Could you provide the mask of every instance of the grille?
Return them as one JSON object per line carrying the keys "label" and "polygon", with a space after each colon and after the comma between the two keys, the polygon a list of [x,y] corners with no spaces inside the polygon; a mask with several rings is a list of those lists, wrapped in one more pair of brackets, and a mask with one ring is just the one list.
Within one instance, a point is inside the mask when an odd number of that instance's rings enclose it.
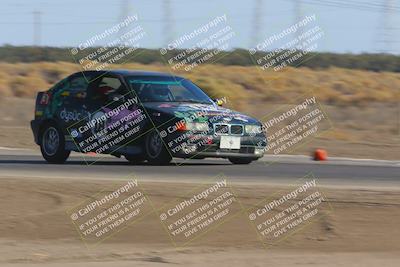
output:
{"label": "grille", "polygon": [[229,127],[230,126],[226,125],[220,124],[222,125],[215,125],[215,134],[228,134],[229,132]]}
{"label": "grille", "polygon": [[243,126],[241,125],[231,125],[230,133],[236,135],[242,135],[243,133]]}
{"label": "grille", "polygon": [[217,135],[229,135],[227,134],[236,135],[243,135],[244,131],[244,129],[243,125],[239,125],[219,124],[215,124],[214,127],[214,133]]}

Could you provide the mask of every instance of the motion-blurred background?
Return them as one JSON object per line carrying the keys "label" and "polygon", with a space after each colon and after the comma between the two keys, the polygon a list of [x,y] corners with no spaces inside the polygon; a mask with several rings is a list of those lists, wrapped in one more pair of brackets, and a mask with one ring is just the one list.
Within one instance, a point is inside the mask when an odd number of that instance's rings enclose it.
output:
{"label": "motion-blurred background", "polygon": [[[265,0],[240,1],[236,0],[200,1],[192,0],[117,0],[113,1],[93,0],[78,1],[44,0],[1,0],[0,27],[0,146],[9,147],[35,148],[28,123],[33,118],[34,98],[37,91],[46,90],[62,78],[81,69],[69,51],[94,35],[100,33],[133,14],[138,15],[140,24],[146,33],[135,56],[110,67],[174,72],[191,79],[213,97],[227,97],[228,106],[260,118],[310,92],[317,97],[333,124],[332,128],[292,153],[307,154],[317,147],[327,148],[329,155],[385,159],[400,159],[400,0],[283,0],[279,1]],[[325,32],[315,50],[309,53],[306,59],[281,71],[261,70],[248,51],[274,34],[278,34],[306,17],[316,14],[316,24]],[[227,23],[236,34],[216,60],[211,60],[189,71],[172,69],[159,50],[219,16],[227,16]],[[283,44],[276,43],[267,48],[264,53],[278,48]],[[187,43],[172,52],[176,53],[195,44]],[[107,45],[100,40],[95,46]]]}

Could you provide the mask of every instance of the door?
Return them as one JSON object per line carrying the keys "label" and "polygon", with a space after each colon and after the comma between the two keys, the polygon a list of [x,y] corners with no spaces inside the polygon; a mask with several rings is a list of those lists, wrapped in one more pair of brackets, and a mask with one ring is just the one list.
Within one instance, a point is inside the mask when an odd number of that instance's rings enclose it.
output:
{"label": "door", "polygon": [[95,82],[89,85],[86,99],[87,109],[90,114],[85,124],[80,128],[84,138],[82,145],[84,145],[82,152],[108,153],[112,153],[125,146],[140,135],[142,121],[145,121],[142,117],[143,112],[139,107],[136,99],[131,94],[119,77],[109,74],[100,78]]}

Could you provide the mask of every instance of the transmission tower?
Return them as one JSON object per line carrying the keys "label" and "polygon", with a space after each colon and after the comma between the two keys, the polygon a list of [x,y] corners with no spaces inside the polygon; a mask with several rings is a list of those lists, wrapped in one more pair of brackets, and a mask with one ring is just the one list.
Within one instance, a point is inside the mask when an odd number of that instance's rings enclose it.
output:
{"label": "transmission tower", "polygon": [[173,41],[173,23],[172,16],[171,1],[169,0],[164,0],[163,2],[164,22],[164,26],[165,42],[165,46],[166,46]]}
{"label": "transmission tower", "polygon": [[43,14],[39,11],[34,11],[33,14],[33,42],[34,46],[40,46],[41,42],[41,14]]}
{"label": "transmission tower", "polygon": [[254,0],[254,11],[252,27],[252,35],[250,47],[253,47],[257,45],[259,41],[260,36],[260,32],[262,21],[262,12],[263,0]]}
{"label": "transmission tower", "polygon": [[126,18],[129,14],[129,10],[130,6],[129,4],[129,0],[120,0],[120,9],[119,22],[120,22]]}
{"label": "transmission tower", "polygon": [[[294,0],[294,24],[300,22],[302,19],[304,14],[303,10],[303,6],[302,5],[301,0]],[[299,27],[296,32],[296,36],[297,38],[302,35],[303,32],[302,27]]]}
{"label": "transmission tower", "polygon": [[[129,15],[130,11],[130,7],[129,0],[120,0],[120,12],[119,17],[117,23],[119,23],[125,20]],[[118,38],[122,36],[124,36],[122,35],[128,31],[127,27],[124,27],[119,30],[121,31],[115,34],[117,35],[116,37]]]}

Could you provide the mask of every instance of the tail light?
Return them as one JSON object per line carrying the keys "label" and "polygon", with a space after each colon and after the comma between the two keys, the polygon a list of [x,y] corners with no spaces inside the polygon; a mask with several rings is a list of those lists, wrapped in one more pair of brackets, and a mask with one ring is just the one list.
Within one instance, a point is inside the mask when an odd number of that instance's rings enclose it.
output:
{"label": "tail light", "polygon": [[39,105],[46,105],[50,102],[51,94],[50,92],[40,92],[38,95],[39,101]]}
{"label": "tail light", "polygon": [[43,115],[43,111],[45,107],[45,106],[49,104],[51,99],[51,93],[49,92],[39,92],[37,95],[36,100],[34,114],[35,114],[35,118]]}

